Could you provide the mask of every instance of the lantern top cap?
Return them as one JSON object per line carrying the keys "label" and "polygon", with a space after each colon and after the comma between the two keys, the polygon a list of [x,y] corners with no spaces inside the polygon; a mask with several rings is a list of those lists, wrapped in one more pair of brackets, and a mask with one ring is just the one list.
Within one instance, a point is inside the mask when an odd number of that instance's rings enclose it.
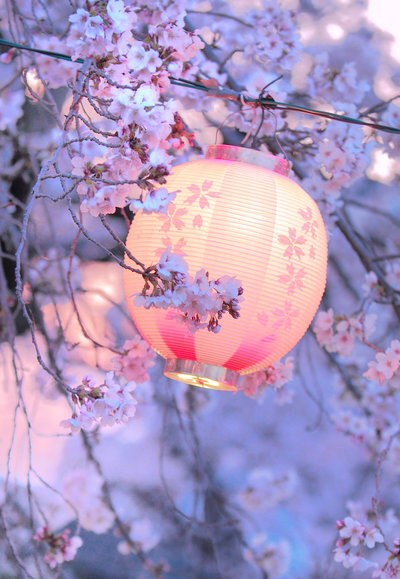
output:
{"label": "lantern top cap", "polygon": [[288,176],[290,169],[289,162],[268,152],[260,151],[252,149],[236,146],[221,144],[208,146],[206,153],[206,159],[218,159],[232,161],[242,162],[262,167],[283,175]]}

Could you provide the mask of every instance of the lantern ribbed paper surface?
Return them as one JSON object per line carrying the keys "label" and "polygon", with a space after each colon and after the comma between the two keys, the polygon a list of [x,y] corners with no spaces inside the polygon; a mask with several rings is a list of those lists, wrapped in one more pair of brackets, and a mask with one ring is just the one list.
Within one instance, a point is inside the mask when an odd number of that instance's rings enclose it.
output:
{"label": "lantern ribbed paper surface", "polygon": [[168,310],[133,306],[134,294],[140,293],[144,283],[142,277],[125,270],[125,287],[130,312],[140,333],[160,355],[167,359],[165,374],[178,380],[205,387],[228,390],[236,389],[239,376],[266,368],[289,352],[305,333],[319,305],[326,284],[327,242],[323,221],[316,204],[300,186],[286,176],[288,163],[279,158],[256,151],[223,145],[209,147],[206,159],[192,161],[174,167],[165,187],[171,192],[178,191],[166,214],[137,212],[128,236],[127,246],[136,258],[148,266],[156,264],[166,247],[185,256],[191,276],[204,267],[212,280],[226,275],[238,278],[244,290],[239,319],[235,320],[225,313],[221,321],[221,331],[216,334],[203,329],[192,335],[182,323],[168,315]]}

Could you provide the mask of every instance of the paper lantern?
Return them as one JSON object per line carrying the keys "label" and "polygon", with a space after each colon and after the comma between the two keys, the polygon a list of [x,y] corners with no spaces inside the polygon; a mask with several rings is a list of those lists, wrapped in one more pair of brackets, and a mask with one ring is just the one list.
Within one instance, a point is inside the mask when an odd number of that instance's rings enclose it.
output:
{"label": "paper lantern", "polygon": [[223,390],[236,390],[240,376],[264,369],[290,351],[305,333],[319,305],[326,284],[327,244],[325,228],[317,205],[299,185],[287,177],[289,166],[283,159],[259,151],[224,145],[208,147],[206,158],[185,163],[173,168],[165,186],[170,191],[177,191],[176,197],[169,207],[168,214],[137,212],[127,237],[127,246],[134,256],[148,266],[156,264],[161,254],[168,246],[185,257],[191,276],[204,267],[212,280],[226,275],[238,278],[244,290],[239,319],[234,319],[226,314],[221,321],[221,331],[216,334],[203,329],[191,334],[179,320],[171,318],[166,309],[135,307],[133,296],[141,292],[144,283],[141,276],[125,270],[125,288],[130,312],[139,331],[157,353],[166,359],[164,375],[189,384]]}

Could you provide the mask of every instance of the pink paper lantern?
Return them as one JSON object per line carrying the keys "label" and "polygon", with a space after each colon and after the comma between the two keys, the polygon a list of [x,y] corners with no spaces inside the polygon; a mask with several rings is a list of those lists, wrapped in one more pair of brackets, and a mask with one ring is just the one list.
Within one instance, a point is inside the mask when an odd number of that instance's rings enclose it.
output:
{"label": "pink paper lantern", "polygon": [[287,354],[302,337],[309,326],[319,305],[326,284],[327,242],[323,220],[315,201],[296,183],[288,177],[289,165],[282,159],[259,151],[224,145],[209,146],[205,159],[187,162],[173,168],[165,186],[170,191],[178,191],[166,214],[137,212],[128,235],[127,247],[137,259],[148,266],[156,264],[161,254],[168,246],[185,257],[191,276],[204,267],[213,280],[225,275],[238,277],[244,290],[239,319],[225,315],[221,321],[221,331],[215,334],[204,329],[191,334],[183,324],[170,316],[167,309],[135,307],[133,295],[141,292],[144,283],[142,277],[125,269],[125,289],[130,313],[140,333],[156,352],[166,359],[164,375],[189,384],[223,390],[236,390],[240,376],[264,369]]}

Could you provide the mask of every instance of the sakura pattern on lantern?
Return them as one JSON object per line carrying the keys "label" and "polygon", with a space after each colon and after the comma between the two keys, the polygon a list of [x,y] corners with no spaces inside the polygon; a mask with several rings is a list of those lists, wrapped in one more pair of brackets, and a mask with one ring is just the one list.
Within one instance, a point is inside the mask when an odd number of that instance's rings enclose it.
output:
{"label": "sakura pattern on lantern", "polygon": [[287,247],[284,253],[284,257],[291,259],[294,255],[300,260],[304,253],[304,252],[301,246],[305,244],[307,239],[302,235],[298,235],[295,228],[290,227],[288,230],[288,235],[279,235],[278,239],[280,243],[287,246]]}
{"label": "sakura pattern on lantern", "polygon": [[[184,202],[191,205],[197,201],[200,209],[208,208],[210,205],[208,198],[216,198],[220,196],[220,192],[210,190],[214,182],[209,180],[204,180],[202,184],[201,188],[196,184],[191,184],[188,188],[193,194],[186,198]],[[199,212],[193,219],[193,227],[202,227],[203,221],[201,214]]]}
{"label": "sakura pattern on lantern", "polygon": [[161,231],[168,232],[171,227],[175,227],[177,230],[181,230],[186,225],[182,218],[187,213],[187,209],[183,208],[179,208],[172,202],[168,204],[167,215],[160,214],[158,218],[164,221],[161,227]]}

